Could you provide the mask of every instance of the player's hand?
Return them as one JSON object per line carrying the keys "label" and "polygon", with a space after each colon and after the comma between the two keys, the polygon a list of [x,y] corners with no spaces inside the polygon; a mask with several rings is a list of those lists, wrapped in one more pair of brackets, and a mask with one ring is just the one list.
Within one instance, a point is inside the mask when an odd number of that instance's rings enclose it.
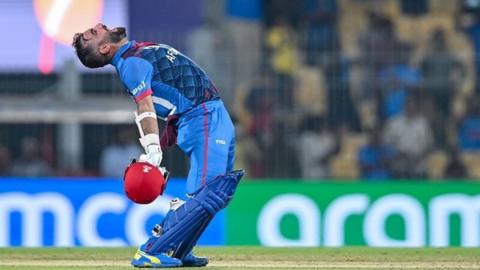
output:
{"label": "player's hand", "polygon": [[139,160],[140,161],[148,162],[149,163],[155,166],[160,168],[161,163],[163,156],[162,151],[160,147],[160,145],[152,144],[146,147],[146,154],[144,154],[140,155]]}

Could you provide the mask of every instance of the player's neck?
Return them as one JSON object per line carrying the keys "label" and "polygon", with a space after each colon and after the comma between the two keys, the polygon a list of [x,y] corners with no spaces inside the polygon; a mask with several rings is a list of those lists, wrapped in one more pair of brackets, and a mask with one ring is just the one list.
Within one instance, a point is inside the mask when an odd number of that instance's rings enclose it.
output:
{"label": "player's neck", "polygon": [[129,42],[129,41],[126,37],[122,39],[117,45],[118,45],[117,50],[124,45]]}
{"label": "player's neck", "polygon": [[129,42],[130,41],[126,38],[123,38],[122,40],[117,43],[113,45],[112,44],[112,49],[110,51],[110,58],[113,59],[113,58],[117,52],[121,47]]}

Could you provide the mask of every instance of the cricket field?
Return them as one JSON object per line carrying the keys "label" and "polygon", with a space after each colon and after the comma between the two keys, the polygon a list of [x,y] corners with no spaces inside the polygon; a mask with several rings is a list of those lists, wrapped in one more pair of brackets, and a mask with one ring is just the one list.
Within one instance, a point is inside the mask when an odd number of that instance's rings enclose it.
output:
{"label": "cricket field", "polygon": [[[209,257],[210,261],[207,269],[480,269],[480,249],[458,248],[420,248],[410,249],[388,248],[277,248],[251,247],[205,247],[196,249],[196,254]],[[135,248],[0,248],[0,269],[52,269],[56,270],[99,269],[134,269],[130,264],[130,259],[134,252]]]}

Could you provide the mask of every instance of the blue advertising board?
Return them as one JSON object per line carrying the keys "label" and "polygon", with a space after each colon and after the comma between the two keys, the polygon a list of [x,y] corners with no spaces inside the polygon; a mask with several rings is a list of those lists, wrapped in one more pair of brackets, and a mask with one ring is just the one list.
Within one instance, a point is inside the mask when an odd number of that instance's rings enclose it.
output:
{"label": "blue advertising board", "polygon": [[[171,179],[169,183],[165,194],[149,205],[140,205],[132,203],[124,194],[122,182],[116,179],[102,178],[0,178],[0,246],[133,246],[141,244],[150,236],[151,230],[155,224],[160,222],[168,210],[170,200],[177,197],[185,200],[185,181],[181,179]],[[225,215],[222,210],[213,220],[200,240],[198,245],[223,245],[225,241]]]}

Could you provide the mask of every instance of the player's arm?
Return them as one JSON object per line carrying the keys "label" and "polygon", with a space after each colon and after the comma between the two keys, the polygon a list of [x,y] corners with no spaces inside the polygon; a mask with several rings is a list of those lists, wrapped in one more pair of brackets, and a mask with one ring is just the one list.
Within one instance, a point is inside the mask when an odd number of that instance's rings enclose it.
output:
{"label": "player's arm", "polygon": [[135,120],[139,129],[140,136],[140,140],[141,144],[145,150],[146,154],[140,156],[139,160],[148,162],[158,167],[161,165],[163,154],[160,146],[159,131],[157,119],[151,95],[149,94],[145,96],[140,100],[137,100],[137,111]]}
{"label": "player's arm", "polygon": [[159,130],[154,106],[151,95],[152,93],[151,84],[153,68],[149,62],[143,59],[135,57],[130,57],[125,60],[121,70],[121,78],[127,88],[128,93],[135,99],[137,106],[137,110],[135,113],[135,121],[138,127],[140,135],[140,142],[144,149],[146,154],[140,156],[139,160],[148,162],[158,167],[160,165],[162,158],[162,152],[160,147]]}
{"label": "player's arm", "polygon": [[[149,95],[138,101],[137,102],[137,114],[140,115],[143,113],[147,113],[150,112],[155,114],[155,111],[152,98],[151,95]],[[145,134],[149,134],[153,133],[158,135],[159,133],[159,129],[157,120],[153,117],[146,117],[148,118],[144,118],[141,122],[141,126],[144,133]]]}

